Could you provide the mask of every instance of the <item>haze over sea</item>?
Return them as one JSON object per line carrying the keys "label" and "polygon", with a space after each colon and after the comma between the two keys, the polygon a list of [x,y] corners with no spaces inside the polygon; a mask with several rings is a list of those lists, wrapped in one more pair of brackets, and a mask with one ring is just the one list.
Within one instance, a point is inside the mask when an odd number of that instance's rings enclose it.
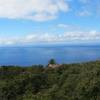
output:
{"label": "haze over sea", "polygon": [[41,64],[45,65],[49,63],[47,62],[52,58],[54,58],[57,62],[57,63],[61,64],[59,63],[78,63],[90,61],[99,60],[100,58],[100,46],[84,46],[76,45],[78,46],[73,45],[69,46],[63,45],[57,45],[55,46],[35,46],[19,47],[0,47],[0,65],[11,65],[28,66],[37,64]]}

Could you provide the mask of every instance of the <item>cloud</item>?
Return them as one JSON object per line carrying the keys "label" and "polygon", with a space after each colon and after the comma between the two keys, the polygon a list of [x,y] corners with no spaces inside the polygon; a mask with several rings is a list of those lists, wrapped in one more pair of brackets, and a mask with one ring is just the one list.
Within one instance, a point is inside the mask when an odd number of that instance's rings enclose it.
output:
{"label": "cloud", "polygon": [[31,34],[27,35],[28,36],[20,37],[16,37],[6,38],[4,37],[0,38],[0,45],[10,45],[21,44],[25,44],[23,45],[27,44],[42,43],[50,43],[61,42],[65,42],[67,43],[69,41],[73,41],[71,42],[79,40],[80,41],[84,41],[82,42],[86,41],[84,42],[89,41],[95,41],[100,40],[100,33],[94,30],[90,30],[92,31],[84,32],[74,32],[76,31],[72,32],[66,32],[62,34],[58,34],[58,35],[48,33],[40,34],[33,34],[35,33]]}
{"label": "cloud", "polygon": [[100,0],[78,0],[79,4],[80,2],[80,8],[76,11],[78,12],[76,12],[78,16],[91,16],[89,15],[93,16],[100,17],[100,16],[97,15],[100,15]]}
{"label": "cloud", "polygon": [[79,16],[88,16],[92,15],[91,12],[88,11],[88,10],[84,10],[78,13]]}
{"label": "cloud", "polygon": [[59,24],[58,23],[57,28],[67,29],[65,30],[72,30],[70,31],[75,30],[79,30],[80,28],[80,26],[69,24]]}
{"label": "cloud", "polygon": [[84,17],[93,15],[93,8],[95,8],[93,5],[94,1],[93,3],[91,0],[79,0],[80,5],[81,5],[79,10],[77,11],[77,15],[80,16]]}
{"label": "cloud", "polygon": [[64,0],[0,0],[0,18],[16,19],[28,19],[38,21],[44,21],[54,19],[57,17],[60,12],[67,12],[69,10],[69,6],[67,2]]}
{"label": "cloud", "polygon": [[91,2],[91,0],[78,0],[82,3],[87,4]]}
{"label": "cloud", "polygon": [[88,16],[92,15],[93,16],[100,17],[100,0],[78,0],[78,1],[80,4],[81,5],[79,10],[77,12],[79,13],[76,15],[83,16]]}
{"label": "cloud", "polygon": [[67,38],[70,40],[79,40],[88,41],[86,40],[91,41],[99,40],[100,38],[100,33],[95,30],[90,30],[92,31],[84,32],[66,32],[64,35],[64,36],[67,40]]}
{"label": "cloud", "polygon": [[58,24],[58,27],[61,28],[69,28],[71,26],[67,24]]}

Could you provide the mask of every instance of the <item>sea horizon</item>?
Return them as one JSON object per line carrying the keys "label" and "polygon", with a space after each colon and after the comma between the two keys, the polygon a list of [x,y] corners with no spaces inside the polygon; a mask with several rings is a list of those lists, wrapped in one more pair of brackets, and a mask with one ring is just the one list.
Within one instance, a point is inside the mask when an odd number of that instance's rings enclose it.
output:
{"label": "sea horizon", "polygon": [[24,66],[39,65],[39,64],[43,65],[47,65],[49,60],[51,59],[55,59],[58,64],[62,64],[65,63],[63,64],[79,63],[92,61],[99,60],[100,58],[100,45],[67,45],[63,44],[65,45],[45,45],[29,46],[8,46],[0,47],[0,66],[5,65],[5,66],[8,65],[20,66]]}

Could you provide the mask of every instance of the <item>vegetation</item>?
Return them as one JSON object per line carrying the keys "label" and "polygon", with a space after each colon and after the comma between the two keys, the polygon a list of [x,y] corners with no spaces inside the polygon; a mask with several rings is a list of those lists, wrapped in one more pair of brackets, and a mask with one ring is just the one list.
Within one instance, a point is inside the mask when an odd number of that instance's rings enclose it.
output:
{"label": "vegetation", "polygon": [[64,64],[60,66],[62,67],[53,68],[45,67],[41,65],[36,66],[36,65],[29,67],[8,66],[1,66],[0,69],[0,100],[100,100],[100,62],[98,61],[94,62],[85,63],[77,64]]}
{"label": "vegetation", "polygon": [[53,59],[52,58],[49,62],[49,64],[56,64],[56,61]]}

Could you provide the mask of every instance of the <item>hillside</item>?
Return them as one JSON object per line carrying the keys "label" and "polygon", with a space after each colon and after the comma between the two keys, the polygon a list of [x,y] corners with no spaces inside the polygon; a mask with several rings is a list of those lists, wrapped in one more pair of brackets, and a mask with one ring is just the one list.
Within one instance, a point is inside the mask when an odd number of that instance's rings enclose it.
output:
{"label": "hillside", "polygon": [[27,67],[9,66],[1,66],[0,69],[0,100],[100,100],[100,61],[96,61],[94,62],[83,63],[77,64],[66,64],[60,65],[60,67],[53,68],[45,67],[41,65],[37,65]]}

